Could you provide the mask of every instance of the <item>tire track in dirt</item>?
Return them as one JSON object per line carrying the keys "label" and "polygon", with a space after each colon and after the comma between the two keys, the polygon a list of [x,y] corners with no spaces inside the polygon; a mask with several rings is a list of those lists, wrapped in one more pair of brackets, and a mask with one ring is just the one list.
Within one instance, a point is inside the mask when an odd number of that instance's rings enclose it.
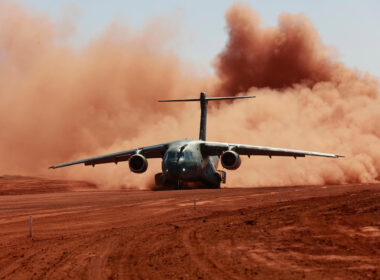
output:
{"label": "tire track in dirt", "polygon": [[85,237],[63,241],[55,246],[51,244],[47,249],[46,259],[50,266],[37,276],[42,279],[65,279],[75,277],[87,279],[107,279],[111,272],[107,267],[107,262],[108,258],[116,246],[117,236],[105,236],[103,230],[101,233],[97,232]]}
{"label": "tire track in dirt", "polygon": [[206,252],[211,250],[210,246],[206,246],[201,240],[201,234],[197,232],[199,232],[200,227],[193,229],[186,229],[183,233],[182,237],[183,243],[191,259],[199,269],[204,275],[211,279],[235,279],[237,280],[241,278],[233,274],[228,271],[225,266],[210,257]]}
{"label": "tire track in dirt", "polygon": [[[118,275],[120,279],[144,279],[141,273],[138,263],[138,255],[141,244],[134,238],[127,241],[121,240],[122,243],[116,255],[117,260],[115,266],[117,269],[116,275]],[[127,246],[124,244],[127,243]]]}
{"label": "tire track in dirt", "polygon": [[88,279],[98,280],[103,279],[108,279],[109,275],[111,274],[111,270],[106,266],[107,264],[108,258],[115,249],[118,240],[114,237],[102,241],[99,246],[97,250],[97,254],[91,258],[89,262],[87,267],[87,271]]}
{"label": "tire track in dirt", "polygon": [[[89,267],[96,265],[100,262],[102,267],[108,272],[101,275],[104,277],[90,278],[98,272],[95,270],[90,269],[87,274],[89,279],[144,279],[140,272],[136,256],[138,256],[141,243],[137,237],[133,234],[131,234],[132,229],[120,228],[116,230],[113,230],[108,233],[112,235],[112,240],[108,240],[109,245],[105,255],[104,253],[100,259],[91,260],[88,264]],[[139,233],[139,237],[143,236]],[[97,249],[102,249],[103,246]]]}
{"label": "tire track in dirt", "polygon": [[23,258],[23,260],[22,261],[18,260],[12,262],[8,262],[5,268],[1,271],[0,272],[0,278],[1,280],[6,279],[11,279],[15,273],[19,271],[20,267],[22,268],[25,266],[22,264],[27,264],[31,262],[36,253],[33,253],[28,256],[29,257]]}

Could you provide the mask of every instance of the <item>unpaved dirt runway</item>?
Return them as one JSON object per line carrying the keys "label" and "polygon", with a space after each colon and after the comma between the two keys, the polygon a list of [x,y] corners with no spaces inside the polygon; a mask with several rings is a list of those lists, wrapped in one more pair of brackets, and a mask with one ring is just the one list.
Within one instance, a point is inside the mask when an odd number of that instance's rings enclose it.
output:
{"label": "unpaved dirt runway", "polygon": [[[103,191],[95,190],[0,196],[0,279],[302,279],[380,279],[380,185],[347,185],[326,187],[322,186],[304,187],[169,191],[156,192],[148,191]],[[34,230],[34,239],[29,238],[28,216],[33,214]],[[197,200],[196,210],[193,206],[194,194]]]}

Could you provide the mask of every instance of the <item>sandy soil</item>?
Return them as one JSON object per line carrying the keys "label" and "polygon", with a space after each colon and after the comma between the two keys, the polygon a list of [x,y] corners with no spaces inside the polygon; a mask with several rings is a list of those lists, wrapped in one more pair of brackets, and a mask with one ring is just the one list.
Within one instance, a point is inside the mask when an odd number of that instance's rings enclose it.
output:
{"label": "sandy soil", "polygon": [[[175,191],[104,191],[98,190],[72,191],[32,194],[0,195],[0,279],[302,279],[380,279],[380,184],[367,185],[319,186],[304,186],[280,188],[261,188]],[[34,231],[33,238],[28,237],[29,231],[28,221],[29,215],[33,216]],[[197,203],[194,210],[194,195]]]}
{"label": "sandy soil", "polygon": [[65,180],[49,179],[36,177],[32,177],[9,175],[0,176],[0,195],[11,195],[30,194],[45,193],[64,192],[71,191],[88,190],[92,190],[97,189],[97,186],[93,183],[82,181],[69,181]]}

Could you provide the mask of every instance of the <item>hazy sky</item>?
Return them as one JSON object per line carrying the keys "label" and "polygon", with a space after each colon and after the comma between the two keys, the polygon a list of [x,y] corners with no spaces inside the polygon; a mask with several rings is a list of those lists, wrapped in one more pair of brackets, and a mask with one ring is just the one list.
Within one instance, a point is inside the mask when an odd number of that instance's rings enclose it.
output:
{"label": "hazy sky", "polygon": [[[178,29],[178,42],[176,51],[183,57],[203,67],[209,67],[212,59],[221,51],[225,44],[226,38],[224,14],[226,10],[234,1],[223,0],[193,1],[177,0],[142,0],[138,1],[122,0],[95,1],[85,0],[74,1],[66,0],[19,0],[21,2],[38,11],[49,13],[53,19],[58,21],[64,14],[64,10],[72,11],[73,17],[77,19],[77,30],[71,41],[78,47],[82,46],[102,32],[107,25],[114,20],[120,21],[129,26],[139,28],[151,19],[156,17],[171,19]],[[335,46],[339,52],[341,60],[351,67],[354,67],[380,77],[380,1],[374,0],[322,0],[316,1],[294,0],[283,1],[267,0],[258,0],[254,1],[248,1],[254,9],[260,13],[264,25],[277,25],[277,15],[283,12],[298,13],[303,13],[309,17],[319,32],[325,44]]]}

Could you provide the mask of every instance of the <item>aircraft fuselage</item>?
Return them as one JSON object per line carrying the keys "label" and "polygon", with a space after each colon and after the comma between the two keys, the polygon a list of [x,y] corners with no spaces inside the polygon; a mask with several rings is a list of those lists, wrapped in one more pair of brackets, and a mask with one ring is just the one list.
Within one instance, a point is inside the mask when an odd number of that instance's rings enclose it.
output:
{"label": "aircraft fuselage", "polygon": [[[217,170],[219,160],[218,156],[205,156],[202,154],[201,145],[204,141],[196,140],[179,140],[181,141],[176,141],[170,144],[162,160],[162,175],[156,174],[156,183],[163,185],[177,185],[178,183],[185,184],[188,182],[197,182],[198,184],[202,183],[209,186],[220,187],[221,175]],[[160,176],[162,181],[157,180],[157,175]]]}

